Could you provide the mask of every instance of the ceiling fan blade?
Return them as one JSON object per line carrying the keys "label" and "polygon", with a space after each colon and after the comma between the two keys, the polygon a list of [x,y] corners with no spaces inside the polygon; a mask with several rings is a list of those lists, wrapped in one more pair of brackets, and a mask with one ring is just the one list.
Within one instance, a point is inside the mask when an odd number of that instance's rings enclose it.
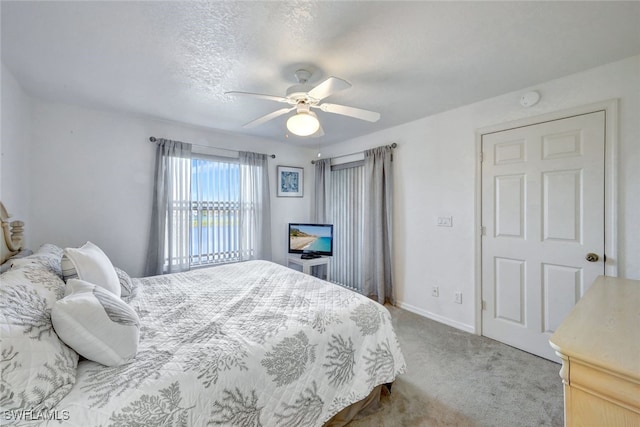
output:
{"label": "ceiling fan blade", "polygon": [[380,118],[380,113],[375,112],[371,111],[342,105],[325,103],[318,106],[321,110],[326,112],[349,116],[352,117],[371,122],[377,122]]}
{"label": "ceiling fan blade", "polygon": [[317,100],[321,100],[327,97],[336,92],[349,88],[353,85],[342,79],[335,77],[331,76],[321,83],[316,86],[308,92],[308,96]]}
{"label": "ceiling fan blade", "polygon": [[294,107],[290,108],[284,108],[277,110],[243,125],[244,128],[252,128],[260,125],[268,121],[278,117],[291,111],[296,108]]}
{"label": "ceiling fan blade", "polygon": [[278,102],[287,103],[288,99],[284,97],[270,95],[253,93],[246,92],[232,91],[228,91],[230,92],[225,92],[225,95],[247,96],[251,96],[251,97],[264,99]]}

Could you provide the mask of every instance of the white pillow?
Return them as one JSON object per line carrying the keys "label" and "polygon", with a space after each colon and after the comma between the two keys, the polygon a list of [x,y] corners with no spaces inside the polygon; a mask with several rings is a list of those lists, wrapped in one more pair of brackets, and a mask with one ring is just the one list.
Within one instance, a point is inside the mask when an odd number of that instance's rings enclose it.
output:
{"label": "white pillow", "polygon": [[65,292],[65,282],[43,263],[32,262],[23,265],[15,266],[0,276],[0,351],[2,358],[0,365],[1,378],[0,387],[0,406],[11,425],[11,411],[40,411],[48,409],[53,410],[61,399],[69,392],[75,383],[78,355],[61,340],[55,332],[51,320],[51,311],[57,300],[63,297]]}
{"label": "white pillow", "polygon": [[[98,285],[120,297],[121,293],[120,281],[114,267],[105,253],[97,246],[88,241],[86,244],[79,248],[67,248],[63,251],[67,258],[71,261],[79,279]],[[66,265],[63,256],[62,266],[63,276],[68,277],[68,266]]]}
{"label": "white pillow", "polygon": [[64,253],[61,259],[61,270],[64,282],[66,282],[70,279],[75,278],[79,278],[74,265],[70,258]]}
{"label": "white pillow", "polygon": [[51,319],[55,330],[58,335],[67,345],[86,358],[100,363],[107,366],[117,366],[128,362],[135,357],[138,348],[140,323],[139,318],[133,308],[116,296],[97,285],[78,279],[70,279],[67,283],[66,296],[54,304],[51,314]]}
{"label": "white pillow", "polygon": [[[121,296],[123,299],[132,295],[134,291],[134,285],[132,280],[128,273],[121,269],[114,266],[117,275],[119,280],[121,291]],[[70,279],[77,279],[78,275],[74,266],[70,258],[63,254],[61,261],[61,270],[64,281],[66,282]]]}

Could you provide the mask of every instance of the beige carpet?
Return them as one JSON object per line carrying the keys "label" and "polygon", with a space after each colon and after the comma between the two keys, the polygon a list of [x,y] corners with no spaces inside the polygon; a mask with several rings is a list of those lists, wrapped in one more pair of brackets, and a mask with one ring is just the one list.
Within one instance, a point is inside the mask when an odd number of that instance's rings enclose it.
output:
{"label": "beige carpet", "polygon": [[561,379],[558,374],[560,365],[486,338],[467,333],[394,307],[388,307],[392,314],[394,325],[408,365],[407,373],[397,379],[390,396],[383,396],[381,409],[376,413],[350,423],[348,427],[435,426],[485,426],[489,427],[546,426],[563,426],[563,399]]}

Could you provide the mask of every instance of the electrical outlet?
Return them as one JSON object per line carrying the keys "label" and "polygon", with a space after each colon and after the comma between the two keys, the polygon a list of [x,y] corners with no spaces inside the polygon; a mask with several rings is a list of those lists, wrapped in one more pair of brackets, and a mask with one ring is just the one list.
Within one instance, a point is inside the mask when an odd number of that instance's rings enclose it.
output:
{"label": "electrical outlet", "polygon": [[460,292],[456,292],[455,295],[455,303],[460,304],[462,304],[462,293]]}
{"label": "electrical outlet", "polygon": [[432,297],[439,297],[439,290],[438,286],[433,286],[432,289]]}

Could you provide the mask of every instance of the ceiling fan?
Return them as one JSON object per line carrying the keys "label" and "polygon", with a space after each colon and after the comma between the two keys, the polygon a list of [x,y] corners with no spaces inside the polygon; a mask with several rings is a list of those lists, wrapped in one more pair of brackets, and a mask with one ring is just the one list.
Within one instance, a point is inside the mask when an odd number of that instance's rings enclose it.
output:
{"label": "ceiling fan", "polygon": [[234,91],[224,92],[228,95],[234,95],[249,96],[289,104],[290,106],[272,112],[243,125],[246,128],[253,128],[296,109],[296,113],[287,120],[287,127],[290,132],[300,136],[321,136],[323,132],[316,114],[311,109],[319,109],[325,112],[343,115],[371,122],[379,121],[380,113],[337,104],[321,103],[322,100],[339,91],[350,88],[351,84],[342,79],[331,76],[314,87],[306,84],[313,73],[303,69],[299,69],[295,73],[298,84],[288,88],[285,97],[245,92]]}

